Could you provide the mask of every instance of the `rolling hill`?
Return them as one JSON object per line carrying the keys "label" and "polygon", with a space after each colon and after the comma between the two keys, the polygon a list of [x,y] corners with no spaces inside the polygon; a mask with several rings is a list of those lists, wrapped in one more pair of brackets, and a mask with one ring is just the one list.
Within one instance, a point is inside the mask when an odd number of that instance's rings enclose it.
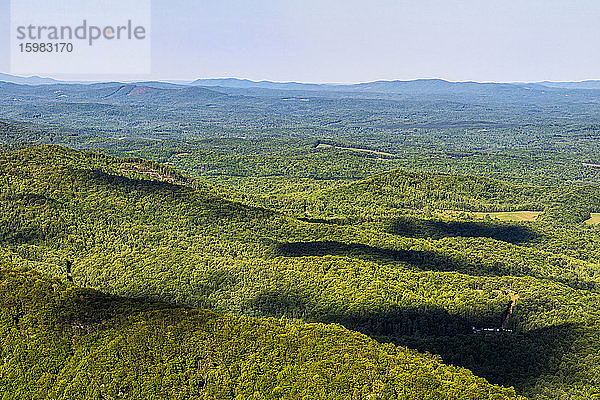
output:
{"label": "rolling hill", "polygon": [[399,347],[380,344],[365,336],[348,331],[338,326],[315,324],[308,325],[281,319],[255,319],[169,305],[109,296],[89,289],[82,289],[30,271],[2,265],[0,271],[0,388],[3,398],[93,399],[106,398],[200,399],[218,398],[223,399],[251,398],[262,399],[342,399],[351,398],[420,399],[438,398],[455,399],[518,399],[513,390],[491,385],[464,369],[442,364],[438,359]]}
{"label": "rolling hill", "polygon": [[[596,256],[599,230],[581,223],[561,224],[550,220],[533,223],[481,222],[454,216],[439,217],[409,212],[401,202],[394,217],[377,213],[401,193],[428,202],[432,208],[447,204],[447,194],[457,187],[467,199],[478,199],[469,206],[523,207],[521,201],[527,192],[543,203],[555,194],[543,189],[478,178],[397,171],[342,186],[328,201],[323,194],[282,201],[278,209],[255,198],[185,176],[171,167],[137,158],[118,158],[54,146],[41,146],[0,153],[0,259],[5,263],[30,268],[63,280],[72,279],[75,284],[146,301],[163,301],[253,317],[288,317],[308,322],[337,323],[375,338],[439,354],[453,364],[464,366],[496,384],[515,387],[518,393],[540,398],[588,398],[597,391],[598,340],[600,329],[600,269]],[[513,331],[490,335],[472,333],[477,329],[502,326]],[[373,220],[355,220],[355,211],[369,202],[374,206],[363,213]],[[289,204],[306,205],[313,215],[298,216]],[[473,187],[488,187],[486,198],[472,196]],[[328,216],[327,209],[335,210],[338,219]]]}

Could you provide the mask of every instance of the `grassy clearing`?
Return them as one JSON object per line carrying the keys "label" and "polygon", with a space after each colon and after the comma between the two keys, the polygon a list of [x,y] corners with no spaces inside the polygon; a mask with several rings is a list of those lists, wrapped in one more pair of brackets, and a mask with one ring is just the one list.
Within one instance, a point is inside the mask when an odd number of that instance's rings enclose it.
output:
{"label": "grassy clearing", "polygon": [[584,222],[589,225],[600,224],[600,213],[591,213],[591,218],[586,221]]}
{"label": "grassy clearing", "polygon": [[500,212],[469,212],[453,210],[445,210],[434,213],[443,217],[458,217],[466,215],[469,215],[476,219],[484,219],[488,214],[492,219],[496,219],[500,221],[510,221],[514,222],[519,221],[531,222],[535,221],[542,212],[536,211],[522,211]]}
{"label": "grassy clearing", "polygon": [[390,153],[373,150],[357,148],[349,147],[334,146],[329,144],[319,143],[316,148],[318,149],[333,148],[345,150],[349,150],[359,152],[364,152],[391,157],[395,157],[395,155]]}
{"label": "grassy clearing", "polygon": [[512,221],[516,222],[520,221],[531,222],[535,221],[542,212],[536,211],[517,211],[513,212],[488,212],[490,213],[481,212],[473,213],[474,217],[483,219],[488,214],[492,219],[496,219],[502,221]]}

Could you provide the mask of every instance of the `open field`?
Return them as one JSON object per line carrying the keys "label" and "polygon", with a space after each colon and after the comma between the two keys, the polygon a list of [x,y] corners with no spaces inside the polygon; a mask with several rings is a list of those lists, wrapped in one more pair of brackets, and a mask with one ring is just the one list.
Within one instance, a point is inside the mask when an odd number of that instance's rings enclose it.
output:
{"label": "open field", "polygon": [[318,149],[333,148],[344,150],[349,150],[359,152],[363,152],[386,156],[391,157],[395,157],[395,155],[390,153],[367,149],[348,147],[334,146],[329,144],[321,143],[319,144],[318,144],[316,148]]}
{"label": "open field", "polygon": [[437,215],[455,217],[466,214],[470,215],[477,219],[483,219],[487,214],[493,219],[501,221],[520,222],[520,221],[531,222],[535,221],[542,212],[536,211],[519,211],[497,212],[469,212],[454,210],[445,210],[437,213]]}
{"label": "open field", "polygon": [[534,211],[517,211],[513,212],[491,212],[487,213],[483,212],[473,213],[476,218],[483,218],[488,214],[492,219],[496,219],[502,221],[512,221],[516,222],[520,221],[531,222],[535,221],[542,212]]}
{"label": "open field", "polygon": [[591,213],[591,218],[584,222],[587,224],[590,225],[600,224],[600,213]]}

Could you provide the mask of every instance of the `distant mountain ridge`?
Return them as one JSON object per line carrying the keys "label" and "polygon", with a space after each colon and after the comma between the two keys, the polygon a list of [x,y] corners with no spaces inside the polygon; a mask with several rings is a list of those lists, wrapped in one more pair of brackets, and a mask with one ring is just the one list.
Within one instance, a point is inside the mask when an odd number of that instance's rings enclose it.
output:
{"label": "distant mountain ridge", "polygon": [[[190,81],[175,80],[131,81],[121,83],[141,85],[156,88],[170,89],[191,86],[220,87],[242,89],[302,90],[319,91],[393,91],[412,89],[424,89],[437,91],[461,88],[525,88],[582,89],[600,89],[600,80],[570,81],[509,82],[450,81],[437,78],[426,78],[410,80],[381,80],[358,83],[341,84],[329,83],[280,82],[265,80],[257,81],[241,78],[227,77],[229,78],[203,78]],[[0,72],[0,81],[24,85],[73,84],[85,84],[89,85],[108,82],[88,81],[64,81],[47,77],[33,76],[25,77],[12,75]]]}
{"label": "distant mountain ridge", "polygon": [[539,84],[545,86],[554,88],[573,89],[600,89],[600,80],[585,80],[587,81],[573,82],[553,82],[547,81],[539,82]]}
{"label": "distant mountain ridge", "polygon": [[390,80],[381,80],[361,83],[341,84],[321,83],[323,84],[291,82],[253,81],[247,79],[227,78],[218,78],[216,79],[199,79],[191,83],[192,85],[225,87],[230,88],[243,88],[245,89],[254,88],[288,90],[309,90],[332,91],[404,91],[408,89],[445,90],[456,88],[461,86],[466,87],[507,86],[508,87],[520,86],[519,84],[505,83],[452,82],[441,79]]}
{"label": "distant mountain ridge", "polygon": [[35,76],[23,77],[11,75],[3,73],[0,73],[0,81],[8,82],[18,84],[33,85],[52,84],[59,83],[59,81],[54,79],[50,78]]}
{"label": "distant mountain ridge", "polygon": [[248,79],[228,78],[197,79],[189,84],[201,86],[247,89],[309,90],[328,91],[362,91],[375,92],[379,91],[390,92],[413,90],[443,91],[460,89],[493,88],[507,89],[514,88],[529,90],[533,88],[544,90],[548,88],[557,89],[600,89],[600,80],[591,80],[576,82],[554,82],[550,81],[530,82],[487,82],[465,81],[450,81],[438,78],[406,80],[381,80],[349,84],[282,82],[277,82],[264,80],[260,81],[253,81]]}

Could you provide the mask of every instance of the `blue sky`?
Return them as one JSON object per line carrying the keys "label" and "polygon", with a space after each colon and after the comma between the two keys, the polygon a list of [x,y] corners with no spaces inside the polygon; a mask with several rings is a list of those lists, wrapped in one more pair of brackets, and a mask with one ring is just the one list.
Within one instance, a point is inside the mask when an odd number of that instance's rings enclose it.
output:
{"label": "blue sky", "polygon": [[[190,79],[216,77],[237,77],[261,80],[316,82],[357,82],[384,79],[442,78],[450,80],[501,81],[579,80],[600,78],[600,0],[416,0],[412,1],[392,0],[212,0],[208,1],[152,0],[152,74],[142,76],[56,76],[60,78],[89,79]],[[0,0],[0,52],[0,71],[8,72],[9,0]]]}

